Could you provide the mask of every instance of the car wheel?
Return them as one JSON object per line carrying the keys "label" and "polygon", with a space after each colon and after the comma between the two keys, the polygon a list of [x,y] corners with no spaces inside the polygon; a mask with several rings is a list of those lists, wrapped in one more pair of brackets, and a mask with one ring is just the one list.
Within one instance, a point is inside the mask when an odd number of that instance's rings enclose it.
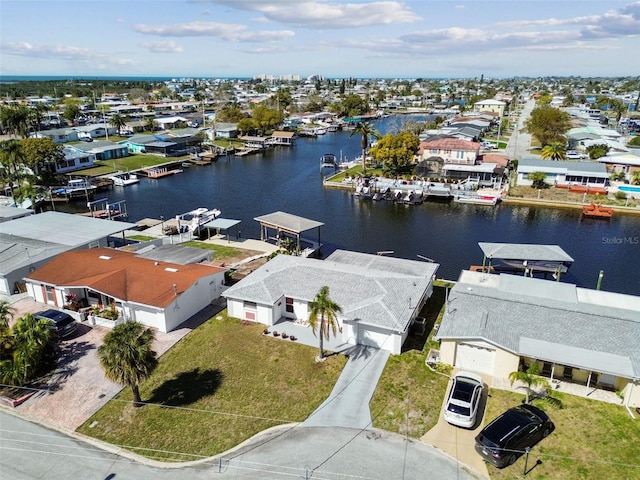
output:
{"label": "car wheel", "polygon": [[549,428],[545,428],[543,432],[542,437],[545,438],[550,434],[550,430]]}
{"label": "car wheel", "polygon": [[507,465],[512,465],[517,460],[517,456],[514,454],[513,454],[508,458]]}

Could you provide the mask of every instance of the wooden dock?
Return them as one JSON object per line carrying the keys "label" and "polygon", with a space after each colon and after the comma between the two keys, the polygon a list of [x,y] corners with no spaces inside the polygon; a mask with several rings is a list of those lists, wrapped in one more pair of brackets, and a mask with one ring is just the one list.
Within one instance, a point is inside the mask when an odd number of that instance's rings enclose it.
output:
{"label": "wooden dock", "polygon": [[140,170],[143,173],[149,178],[156,179],[161,178],[183,172],[183,170],[178,168],[169,170],[167,167],[150,167],[152,168],[147,168]]}

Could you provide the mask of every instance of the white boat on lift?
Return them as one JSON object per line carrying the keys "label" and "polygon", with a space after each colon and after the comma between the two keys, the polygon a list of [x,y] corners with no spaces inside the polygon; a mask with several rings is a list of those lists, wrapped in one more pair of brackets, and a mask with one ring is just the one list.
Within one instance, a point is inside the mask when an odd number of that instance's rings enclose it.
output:
{"label": "white boat on lift", "polygon": [[137,175],[133,173],[120,173],[122,174],[117,174],[110,177],[113,182],[115,186],[127,186],[139,183],[139,179]]}
{"label": "white boat on lift", "polygon": [[201,207],[185,213],[176,217],[180,226],[181,227],[186,226],[187,231],[194,232],[198,231],[202,226],[218,217],[221,213],[221,211],[217,209],[210,209],[203,207]]}

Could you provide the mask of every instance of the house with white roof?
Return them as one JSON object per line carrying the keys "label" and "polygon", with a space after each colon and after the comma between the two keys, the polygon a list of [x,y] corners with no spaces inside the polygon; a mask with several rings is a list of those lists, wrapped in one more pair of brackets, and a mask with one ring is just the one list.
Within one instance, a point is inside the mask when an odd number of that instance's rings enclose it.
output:
{"label": "house with white roof", "polygon": [[440,360],[457,368],[487,374],[508,384],[509,374],[536,362],[540,366],[542,374],[559,388],[564,384],[583,385],[585,394],[591,395],[597,389],[619,392],[626,406],[640,407],[640,297],[577,287],[571,284],[514,275],[463,271],[457,283],[449,292],[445,313],[435,339],[440,341]]}
{"label": "house with white roof", "polygon": [[344,344],[374,346],[398,355],[409,332],[409,328],[427,300],[431,296],[438,264],[339,250],[323,260],[285,255],[279,255],[221,294],[226,298],[229,315],[237,318],[261,323],[267,326],[281,325],[287,322],[306,322],[309,318],[309,305],[323,286],[329,286],[331,299],[343,309],[338,315],[339,335]]}
{"label": "house with white roof", "polygon": [[524,185],[531,186],[534,182],[528,178],[529,173],[542,172],[546,174],[546,178],[545,182],[550,185],[558,185],[562,186],[579,185],[602,188],[606,186],[609,178],[609,174],[602,163],[590,161],[559,161],[543,160],[535,158],[527,158],[519,160],[517,171],[517,185]]}

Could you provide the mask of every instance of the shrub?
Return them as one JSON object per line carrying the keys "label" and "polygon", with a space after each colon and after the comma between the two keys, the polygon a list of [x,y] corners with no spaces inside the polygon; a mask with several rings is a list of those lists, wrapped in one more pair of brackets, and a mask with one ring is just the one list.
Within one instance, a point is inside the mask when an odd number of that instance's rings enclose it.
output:
{"label": "shrub", "polygon": [[615,198],[618,200],[626,200],[627,196],[625,192],[621,191],[617,191],[615,194]]}

